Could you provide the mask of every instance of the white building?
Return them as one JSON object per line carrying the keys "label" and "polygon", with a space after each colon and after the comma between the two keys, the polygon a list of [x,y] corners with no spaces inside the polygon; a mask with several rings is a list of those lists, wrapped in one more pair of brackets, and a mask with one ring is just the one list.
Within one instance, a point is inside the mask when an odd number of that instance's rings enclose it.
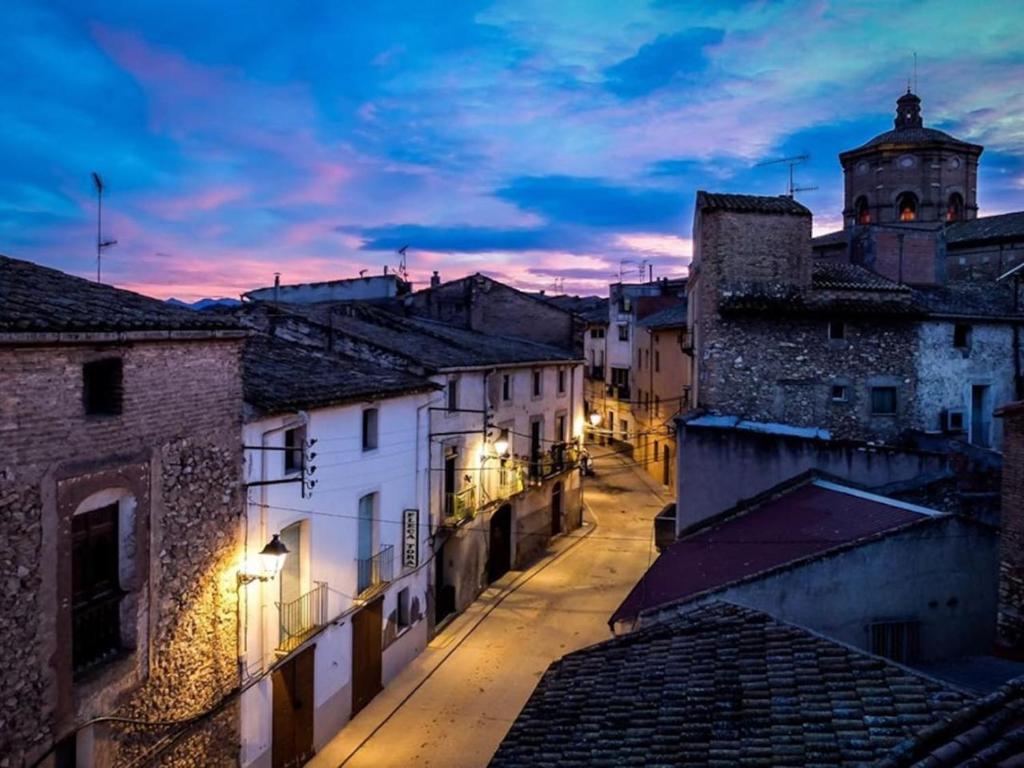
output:
{"label": "white building", "polygon": [[248,411],[244,431],[248,501],[245,525],[246,572],[260,577],[259,553],[275,535],[288,549],[282,570],[271,579],[254,578],[242,587],[240,652],[245,691],[241,698],[241,765],[246,766],[299,765],[328,740],[424,647],[428,639],[427,607],[430,602],[431,527],[426,504],[428,481],[428,407],[439,394],[429,380],[337,356],[324,356],[289,342],[258,336],[249,341],[245,357],[245,396]]}

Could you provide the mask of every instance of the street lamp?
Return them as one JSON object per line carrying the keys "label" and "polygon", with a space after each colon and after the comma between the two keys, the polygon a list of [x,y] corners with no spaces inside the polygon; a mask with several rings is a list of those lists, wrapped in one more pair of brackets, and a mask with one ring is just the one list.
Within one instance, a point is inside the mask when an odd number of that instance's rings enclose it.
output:
{"label": "street lamp", "polygon": [[505,436],[501,436],[493,444],[496,454],[500,457],[507,454],[509,446],[509,441]]}
{"label": "street lamp", "polygon": [[287,555],[289,551],[285,544],[281,542],[278,534],[273,534],[272,538],[256,557],[259,567],[258,573],[239,573],[239,582],[248,583],[255,580],[266,581],[273,579],[282,570]]}
{"label": "street lamp", "polygon": [[602,417],[600,413],[596,411],[592,411],[589,416],[589,420],[592,426],[595,427],[599,426],[602,420]]}

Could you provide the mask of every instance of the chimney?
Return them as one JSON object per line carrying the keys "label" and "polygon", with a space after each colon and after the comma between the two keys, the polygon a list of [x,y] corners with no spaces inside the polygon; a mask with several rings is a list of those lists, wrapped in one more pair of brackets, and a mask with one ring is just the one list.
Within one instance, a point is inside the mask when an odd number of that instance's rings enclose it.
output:
{"label": "chimney", "polygon": [[1004,419],[1003,465],[1001,489],[1002,497],[999,578],[996,639],[998,654],[1019,659],[1024,658],[1024,400],[1004,406],[996,411],[996,415]]}
{"label": "chimney", "polygon": [[275,306],[279,300],[280,278],[280,273],[275,271],[274,276],[274,300]]}
{"label": "chimney", "polygon": [[435,270],[432,275],[430,279],[430,287],[433,288],[440,286],[441,282],[439,271]]}

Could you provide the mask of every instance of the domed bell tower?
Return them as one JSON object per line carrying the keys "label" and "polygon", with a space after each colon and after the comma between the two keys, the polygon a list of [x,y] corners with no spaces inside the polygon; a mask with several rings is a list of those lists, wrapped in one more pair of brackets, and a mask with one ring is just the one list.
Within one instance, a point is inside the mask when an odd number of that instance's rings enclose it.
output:
{"label": "domed bell tower", "polygon": [[942,131],[924,127],[921,108],[921,99],[909,89],[897,99],[894,128],[875,137],[860,147],[840,154],[845,184],[844,228],[872,225],[906,226],[916,229],[937,229],[948,223],[977,218],[977,164],[984,147],[962,141]]}

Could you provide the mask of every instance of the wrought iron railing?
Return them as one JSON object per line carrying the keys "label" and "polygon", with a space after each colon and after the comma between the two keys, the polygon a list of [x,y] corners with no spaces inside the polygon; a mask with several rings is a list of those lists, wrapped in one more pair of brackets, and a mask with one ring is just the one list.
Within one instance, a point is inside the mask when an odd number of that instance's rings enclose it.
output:
{"label": "wrought iron railing", "polygon": [[471,485],[458,492],[445,494],[445,523],[451,525],[474,517],[477,510],[477,486]]}
{"label": "wrought iron railing", "polygon": [[72,609],[72,646],[73,674],[79,675],[116,657],[122,652],[121,639],[120,604],[124,593],[117,591],[99,598],[95,598],[84,605],[76,606]]}
{"label": "wrought iron railing", "polygon": [[579,450],[576,443],[560,442],[552,445],[549,450],[535,455],[530,461],[528,474],[532,481],[538,482],[548,477],[564,472],[577,466],[579,459]]}
{"label": "wrought iron railing", "polygon": [[394,545],[386,545],[376,554],[367,558],[357,559],[357,594],[360,595],[374,588],[392,581],[394,569]]}
{"label": "wrought iron railing", "polygon": [[328,586],[326,582],[313,582],[316,586],[295,600],[285,603],[277,603],[280,627],[278,653],[287,653],[296,648],[328,621]]}
{"label": "wrought iron railing", "polygon": [[621,401],[626,401],[630,400],[630,387],[626,385],[609,384],[607,387],[607,394],[609,397],[613,397]]}

